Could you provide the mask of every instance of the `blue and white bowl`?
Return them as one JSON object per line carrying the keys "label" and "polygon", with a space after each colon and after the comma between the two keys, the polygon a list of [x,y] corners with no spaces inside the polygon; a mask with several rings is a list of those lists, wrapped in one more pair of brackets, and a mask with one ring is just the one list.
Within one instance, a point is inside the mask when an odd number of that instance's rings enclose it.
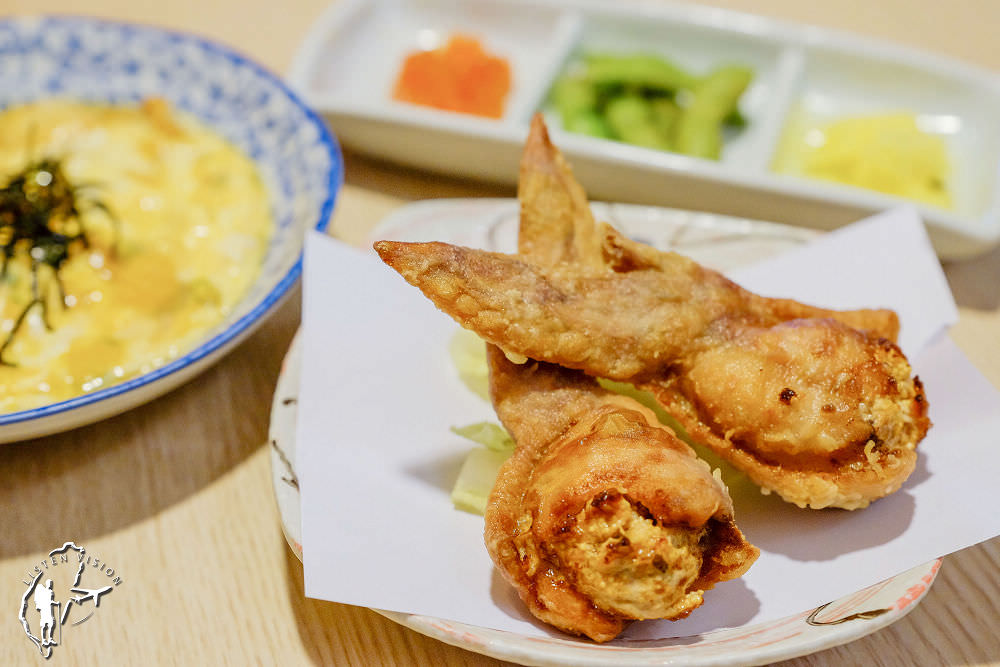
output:
{"label": "blue and white bowl", "polygon": [[58,97],[97,102],[130,103],[157,95],[194,116],[254,158],[269,193],[277,227],[256,282],[232,314],[189,353],[153,371],[123,383],[69,400],[34,409],[0,415],[0,443],[54,433],[112,416],[157,397],[202,372],[255,329],[300,276],[302,239],[309,228],[326,229],[342,179],[343,165],[338,144],[320,119],[277,77],[249,59],[225,47],[191,35],[144,26],[78,17],[32,17],[0,19],[0,108],[44,98]]}

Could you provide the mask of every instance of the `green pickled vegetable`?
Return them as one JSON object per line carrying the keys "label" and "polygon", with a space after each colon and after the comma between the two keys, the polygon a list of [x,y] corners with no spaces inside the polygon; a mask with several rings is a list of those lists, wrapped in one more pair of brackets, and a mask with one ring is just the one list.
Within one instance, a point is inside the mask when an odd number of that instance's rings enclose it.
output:
{"label": "green pickled vegetable", "polygon": [[583,77],[573,76],[565,76],[557,81],[552,92],[552,100],[559,113],[563,127],[571,132],[604,138],[613,138],[613,135],[604,118],[597,110],[599,105],[597,88],[593,83]]}
{"label": "green pickled vegetable", "polygon": [[698,79],[676,65],[661,57],[643,54],[627,55],[592,54],[585,57],[587,78],[599,85],[615,85],[634,86],[664,91],[671,91],[692,87]]}
{"label": "green pickled vegetable", "polygon": [[564,129],[572,132],[616,140],[648,148],[672,151],[707,159],[719,159],[722,151],[724,128],[744,128],[747,121],[738,108],[739,100],[753,78],[753,70],[741,65],[725,65],[704,76],[697,76],[661,57],[647,54],[630,54],[620,55],[600,53],[583,55],[581,64],[555,82],[549,100],[558,112]]}
{"label": "green pickled vegetable", "polygon": [[623,95],[608,102],[605,111],[605,117],[608,125],[617,138],[631,144],[664,150],[670,150],[670,143],[669,134],[662,133],[653,118],[654,111],[650,102],[639,95]]}
{"label": "green pickled vegetable", "polygon": [[718,159],[721,154],[722,142],[722,129],[720,123],[711,115],[684,111],[677,120],[675,138],[676,151],[687,155],[709,159]]}
{"label": "green pickled vegetable", "polygon": [[748,125],[748,121],[738,108],[736,108],[722,120],[724,126],[737,129],[743,129]]}
{"label": "green pickled vegetable", "polygon": [[581,111],[569,117],[563,116],[563,125],[565,129],[571,132],[588,135],[600,138],[611,139],[615,138],[613,132],[609,126],[604,116],[596,111],[590,110]]}
{"label": "green pickled vegetable", "polygon": [[716,70],[699,82],[693,89],[691,99],[680,115],[676,125],[675,145],[678,151],[688,155],[710,159],[717,159],[721,156],[723,121],[737,111],[737,105],[740,97],[752,79],[754,73],[746,67],[738,66],[727,66]]}
{"label": "green pickled vegetable", "polygon": [[697,83],[693,88],[693,98],[686,110],[714,117],[721,123],[724,119],[737,110],[737,106],[739,99],[750,83],[753,77],[753,71],[747,67],[734,65],[719,68]]}
{"label": "green pickled vegetable", "polygon": [[675,131],[676,123],[680,114],[680,110],[674,101],[668,98],[656,98],[650,101],[651,115],[651,121],[657,128],[658,132],[669,139],[672,144]]}
{"label": "green pickled vegetable", "polygon": [[553,88],[552,100],[562,115],[572,115],[582,111],[588,111],[596,108],[598,100],[596,87],[592,82],[585,78],[577,76],[564,76],[557,81]]}

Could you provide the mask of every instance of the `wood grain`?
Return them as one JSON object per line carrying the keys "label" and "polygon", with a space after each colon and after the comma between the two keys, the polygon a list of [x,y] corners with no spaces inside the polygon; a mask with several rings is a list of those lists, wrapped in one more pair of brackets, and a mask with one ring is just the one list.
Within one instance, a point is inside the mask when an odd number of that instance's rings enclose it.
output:
{"label": "wood grain", "polygon": [[[0,446],[0,665],[41,664],[35,647],[25,639],[16,617],[26,571],[64,541],[73,539],[112,565],[123,581],[88,622],[70,629],[52,664],[197,664],[494,665],[503,663],[423,637],[368,610],[304,598],[301,567],[283,541],[271,492],[266,438],[270,400],[284,353],[299,322],[298,290],[259,331],[207,373],[155,402],[110,420],[51,438]],[[914,611],[893,626],[850,644],[782,663],[786,667],[856,664],[901,665],[1000,665],[1000,538],[947,557],[934,588]],[[917,0],[799,2],[795,0],[719,0],[715,5],[853,31],[932,50],[1000,71],[995,27],[1000,24],[1000,5],[986,0],[945,3]],[[178,0],[160,3],[91,0],[86,12],[192,31],[225,42],[279,72],[286,71],[301,36],[325,5],[325,0],[279,3],[262,0]],[[513,188],[439,177],[348,152],[345,184],[332,225],[334,234],[357,243],[380,218],[407,201],[441,196],[512,196]],[[995,386],[1000,386],[1000,253],[999,249],[977,259],[945,267],[962,313],[952,337]],[[79,12],[75,0],[5,0],[2,12]],[[983,491],[984,502],[992,502],[992,489]]]}

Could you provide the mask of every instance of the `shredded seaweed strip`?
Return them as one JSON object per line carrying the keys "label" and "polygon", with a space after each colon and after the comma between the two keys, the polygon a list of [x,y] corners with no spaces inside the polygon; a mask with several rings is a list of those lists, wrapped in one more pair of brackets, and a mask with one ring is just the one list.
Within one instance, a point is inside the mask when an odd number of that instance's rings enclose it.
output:
{"label": "shredded seaweed strip", "polygon": [[89,248],[91,243],[80,211],[99,210],[106,216],[117,231],[117,221],[111,211],[103,202],[88,195],[84,192],[91,185],[73,185],[68,181],[59,159],[46,158],[31,163],[12,177],[0,191],[0,246],[2,253],[0,268],[0,281],[6,281],[10,260],[22,252],[30,259],[31,275],[31,298],[19,315],[0,348],[0,365],[16,366],[3,357],[33,307],[39,306],[46,329],[52,330],[48,314],[48,305],[40,286],[39,271],[42,266],[50,267],[59,295],[60,304],[66,305],[66,295],[60,274],[61,268],[76,248]]}

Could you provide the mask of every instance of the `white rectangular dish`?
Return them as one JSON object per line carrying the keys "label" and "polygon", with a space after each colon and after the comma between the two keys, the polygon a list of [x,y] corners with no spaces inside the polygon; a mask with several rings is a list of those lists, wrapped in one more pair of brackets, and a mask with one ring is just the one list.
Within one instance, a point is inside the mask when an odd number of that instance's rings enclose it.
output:
{"label": "white rectangular dish", "polygon": [[[947,185],[952,201],[948,209],[914,201],[942,259],[958,259],[980,253],[1000,242],[1000,125],[1000,75],[931,54],[832,31],[701,6],[577,0],[340,0],[324,13],[306,37],[290,72],[290,82],[324,116],[345,146],[407,165],[467,177],[514,184],[521,150],[533,112],[544,112],[554,140],[574,166],[576,175],[594,198],[686,208],[828,229],[909,200],[876,191],[775,171],[777,149],[795,117],[832,120],[854,114],[907,111],[923,130],[943,138],[950,166]],[[566,66],[586,52],[655,53],[697,73],[735,61],[754,69],[754,79],[740,100],[740,112],[747,122],[742,132],[727,135],[718,162],[562,131],[558,115],[547,101],[552,84]],[[496,120],[393,101],[392,88],[404,60],[411,52],[440,46],[454,32],[475,35],[489,51],[509,61],[513,80],[502,117]]]}

